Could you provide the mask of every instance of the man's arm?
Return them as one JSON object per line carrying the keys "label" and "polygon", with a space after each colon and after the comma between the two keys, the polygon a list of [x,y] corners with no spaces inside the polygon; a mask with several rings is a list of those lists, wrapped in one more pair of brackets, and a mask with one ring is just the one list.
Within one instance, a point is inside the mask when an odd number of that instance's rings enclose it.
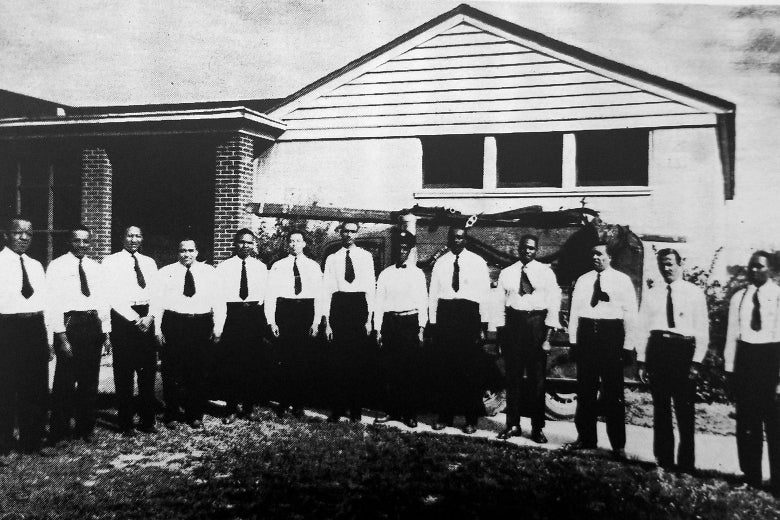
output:
{"label": "man's arm", "polygon": [[734,368],[734,362],[736,350],[736,344],[739,337],[739,328],[740,324],[739,309],[739,303],[745,291],[745,288],[735,294],[730,300],[729,305],[726,340],[725,343],[723,356],[724,362],[724,370],[727,372],[733,372]]}

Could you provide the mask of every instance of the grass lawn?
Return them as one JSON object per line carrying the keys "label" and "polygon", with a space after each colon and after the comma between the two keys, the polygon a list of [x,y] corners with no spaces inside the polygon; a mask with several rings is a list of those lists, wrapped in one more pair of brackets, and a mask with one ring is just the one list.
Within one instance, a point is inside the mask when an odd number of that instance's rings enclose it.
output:
{"label": "grass lawn", "polygon": [[[736,424],[733,405],[721,403],[696,403],[695,407],[696,413],[696,433],[709,433],[719,435],[727,435],[734,436],[736,431]],[[634,390],[626,389],[625,393],[626,407],[626,423],[651,428],[653,424],[653,413],[652,398],[649,392],[645,390]]]}
{"label": "grass lawn", "polygon": [[568,454],[462,437],[427,434],[406,434],[387,428],[286,419],[281,421],[267,411],[260,422],[222,426],[217,419],[208,418],[204,430],[194,431],[185,426],[129,439],[101,429],[92,443],[75,442],[52,457],[24,456],[16,458],[0,469],[0,518],[331,518],[402,518],[419,517],[494,518],[498,514],[518,514],[525,518],[700,518],[704,519],[731,518],[767,519],[780,517],[780,504],[765,493],[741,487],[735,479],[712,474],[698,477],[660,472],[653,465],[614,462],[605,454],[590,455]]}

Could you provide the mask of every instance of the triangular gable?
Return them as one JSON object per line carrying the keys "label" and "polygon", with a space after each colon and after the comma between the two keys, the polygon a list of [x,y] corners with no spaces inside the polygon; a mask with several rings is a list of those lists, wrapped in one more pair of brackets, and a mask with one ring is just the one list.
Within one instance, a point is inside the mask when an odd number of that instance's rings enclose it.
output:
{"label": "triangular gable", "polygon": [[407,136],[459,133],[497,133],[543,131],[571,131],[608,128],[716,125],[716,114],[733,112],[735,106],[723,100],[605,59],[494,17],[465,5],[461,5],[290,96],[268,115],[286,121],[288,128],[279,140]]}

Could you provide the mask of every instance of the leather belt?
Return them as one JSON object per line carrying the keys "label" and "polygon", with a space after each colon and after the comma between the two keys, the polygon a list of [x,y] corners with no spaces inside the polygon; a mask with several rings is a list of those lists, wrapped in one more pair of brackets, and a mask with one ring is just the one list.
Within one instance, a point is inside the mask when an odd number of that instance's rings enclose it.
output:
{"label": "leather belt", "polygon": [[690,336],[680,335],[682,334],[674,333],[669,331],[659,330],[653,330],[649,332],[651,337],[667,339],[688,340],[693,340],[694,338]]}
{"label": "leather belt", "polygon": [[163,311],[177,317],[188,318],[192,319],[206,317],[211,316],[211,313],[182,313],[174,311],[168,310]]}
{"label": "leather belt", "polygon": [[411,309],[413,310],[397,311],[386,311],[386,314],[394,315],[395,316],[409,316],[413,315],[418,314],[419,311],[416,309]]}
{"label": "leather belt", "polygon": [[41,311],[34,311],[36,312],[13,313],[6,313],[0,314],[0,317],[7,318],[16,318],[20,319],[25,318],[30,318],[40,316],[44,313]]}
{"label": "leather belt", "polygon": [[146,300],[130,301],[129,303],[131,307],[134,306],[147,305],[149,304],[149,300],[148,299]]}

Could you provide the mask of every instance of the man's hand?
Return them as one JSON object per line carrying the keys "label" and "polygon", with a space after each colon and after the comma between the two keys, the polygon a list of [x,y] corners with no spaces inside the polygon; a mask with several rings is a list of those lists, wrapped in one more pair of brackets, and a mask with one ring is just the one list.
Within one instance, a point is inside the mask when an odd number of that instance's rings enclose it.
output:
{"label": "man's hand", "polygon": [[325,332],[326,338],[329,342],[333,340],[333,331],[329,323],[326,323]]}
{"label": "man's hand", "polygon": [[57,339],[59,339],[57,351],[58,351],[58,355],[68,358],[73,358],[73,351],[65,333],[57,333]]}
{"label": "man's hand", "polygon": [[48,358],[50,362],[54,359],[55,355],[54,347],[51,343],[47,345],[48,349]]}
{"label": "man's hand", "polygon": [[211,337],[212,342],[216,344],[220,342],[221,336],[221,334],[217,334],[214,332],[212,332]]}
{"label": "man's hand", "polygon": [[694,381],[698,378],[699,374],[699,364],[697,363],[692,363],[689,369],[688,379]]}
{"label": "man's hand", "polygon": [[[316,324],[314,324],[310,327],[309,332],[310,337],[316,337],[319,331],[319,326]],[[277,329],[278,331],[278,326]]]}
{"label": "man's hand", "polygon": [[641,362],[637,362],[637,376],[640,381],[644,383],[649,383],[649,375],[647,371],[645,363],[640,361]]}
{"label": "man's hand", "polygon": [[420,327],[418,333],[419,346],[420,345],[422,345],[424,341],[424,332],[425,328],[424,327]]}
{"label": "man's hand", "polygon": [[272,335],[277,338],[280,336],[280,331],[278,325],[274,324],[270,324],[269,327]]}
{"label": "man's hand", "polygon": [[366,333],[367,335],[371,334],[372,330],[372,323],[370,319],[366,322],[365,327]]}
{"label": "man's hand", "polygon": [[157,344],[161,347],[164,347],[166,343],[166,340],[163,334],[161,332],[156,335]]}
{"label": "man's hand", "polygon": [[105,338],[102,347],[102,356],[106,356],[111,354],[112,352],[112,345],[111,343],[109,334],[105,334]]}
{"label": "man's hand", "polygon": [[376,335],[376,342],[379,348],[381,348],[383,345],[382,340],[382,336],[381,332],[378,331]]}
{"label": "man's hand", "polygon": [[153,316],[147,315],[146,317],[140,318],[136,320],[135,325],[142,333],[146,333],[151,327],[153,320]]}

